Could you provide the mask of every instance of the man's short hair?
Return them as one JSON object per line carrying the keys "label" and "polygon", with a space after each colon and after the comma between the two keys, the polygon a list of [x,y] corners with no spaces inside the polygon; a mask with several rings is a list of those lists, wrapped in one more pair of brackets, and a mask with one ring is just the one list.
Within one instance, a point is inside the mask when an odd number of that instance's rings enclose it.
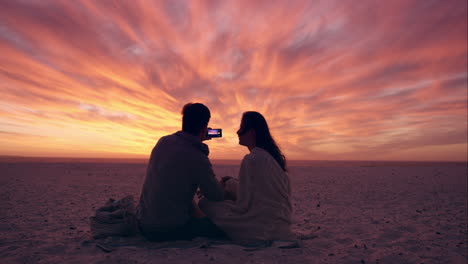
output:
{"label": "man's short hair", "polygon": [[182,131],[189,133],[193,135],[198,135],[208,124],[209,120],[211,116],[210,111],[206,106],[200,103],[189,103],[184,106],[182,112],[183,117],[182,124]]}

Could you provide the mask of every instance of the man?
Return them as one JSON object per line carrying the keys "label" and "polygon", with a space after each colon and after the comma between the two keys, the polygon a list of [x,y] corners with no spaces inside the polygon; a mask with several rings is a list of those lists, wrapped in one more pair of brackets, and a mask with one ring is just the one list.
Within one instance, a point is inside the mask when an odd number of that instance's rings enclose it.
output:
{"label": "man", "polygon": [[224,234],[207,218],[192,218],[194,208],[192,203],[197,187],[208,200],[221,201],[224,197],[224,192],[222,186],[216,179],[208,156],[209,152],[208,146],[201,142],[207,139],[206,134],[211,111],[204,105],[199,103],[188,103],[183,108],[182,113],[183,117],[182,130],[170,135],[162,137],[153,148],[149,162],[146,176],[137,210],[137,219],[140,230],[147,239],[154,241],[189,239],[198,236],[218,237]]}

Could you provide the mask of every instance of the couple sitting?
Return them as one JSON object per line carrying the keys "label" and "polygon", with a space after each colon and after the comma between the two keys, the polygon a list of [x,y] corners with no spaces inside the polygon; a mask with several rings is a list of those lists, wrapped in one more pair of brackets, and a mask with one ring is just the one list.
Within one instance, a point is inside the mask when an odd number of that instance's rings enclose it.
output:
{"label": "couple sitting", "polygon": [[[202,141],[207,140],[206,133],[211,112],[205,105],[198,103],[188,103],[182,110],[183,118],[182,131],[161,138],[152,151],[136,214],[139,229],[146,238],[152,241],[187,240],[200,236],[221,239],[230,239],[240,243],[246,243],[258,241],[285,240],[295,239],[290,229],[292,209],[290,201],[290,184],[286,169],[285,157],[275,143],[269,132],[268,126],[263,116],[256,112],[247,112],[243,114],[240,128],[237,132],[240,144],[249,148],[250,154],[246,155],[242,162],[238,180],[226,177],[221,181],[217,180],[208,157],[209,149]],[[196,204],[195,196],[198,188],[203,198]]]}

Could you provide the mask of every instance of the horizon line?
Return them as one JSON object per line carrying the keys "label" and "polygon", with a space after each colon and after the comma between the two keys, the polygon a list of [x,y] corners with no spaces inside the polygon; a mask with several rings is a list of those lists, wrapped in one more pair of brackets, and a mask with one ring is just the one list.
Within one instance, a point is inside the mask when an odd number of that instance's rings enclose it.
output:
{"label": "horizon line", "polygon": [[[97,160],[110,161],[143,161],[147,162],[149,160],[149,156],[147,157],[77,157],[55,156],[26,156],[4,155],[0,155],[0,162],[7,162],[20,161],[24,160],[31,159],[30,161],[37,161],[41,159],[49,160],[64,161],[68,160],[85,161]],[[431,162],[454,163],[468,163],[468,160],[392,160],[376,159],[374,160],[358,159],[296,159],[288,159],[286,160],[294,163],[303,162],[340,162],[338,161],[347,162],[412,162],[416,162],[427,163]],[[211,161],[215,161],[238,162],[240,163],[242,159],[210,159]]]}

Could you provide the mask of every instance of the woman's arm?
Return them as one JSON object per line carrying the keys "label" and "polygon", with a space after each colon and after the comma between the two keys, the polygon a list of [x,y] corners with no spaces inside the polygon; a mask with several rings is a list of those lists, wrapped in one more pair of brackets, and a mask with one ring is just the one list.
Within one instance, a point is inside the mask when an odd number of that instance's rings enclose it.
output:
{"label": "woman's arm", "polygon": [[222,183],[224,191],[225,196],[224,197],[225,200],[230,200],[235,201],[237,200],[238,184],[238,180],[230,176],[226,176],[222,178]]}
{"label": "woman's arm", "polygon": [[243,159],[239,173],[239,180],[237,192],[236,208],[241,212],[247,212],[251,204],[251,200],[253,199],[254,193],[253,179],[254,179],[256,172],[255,160],[248,153]]}

